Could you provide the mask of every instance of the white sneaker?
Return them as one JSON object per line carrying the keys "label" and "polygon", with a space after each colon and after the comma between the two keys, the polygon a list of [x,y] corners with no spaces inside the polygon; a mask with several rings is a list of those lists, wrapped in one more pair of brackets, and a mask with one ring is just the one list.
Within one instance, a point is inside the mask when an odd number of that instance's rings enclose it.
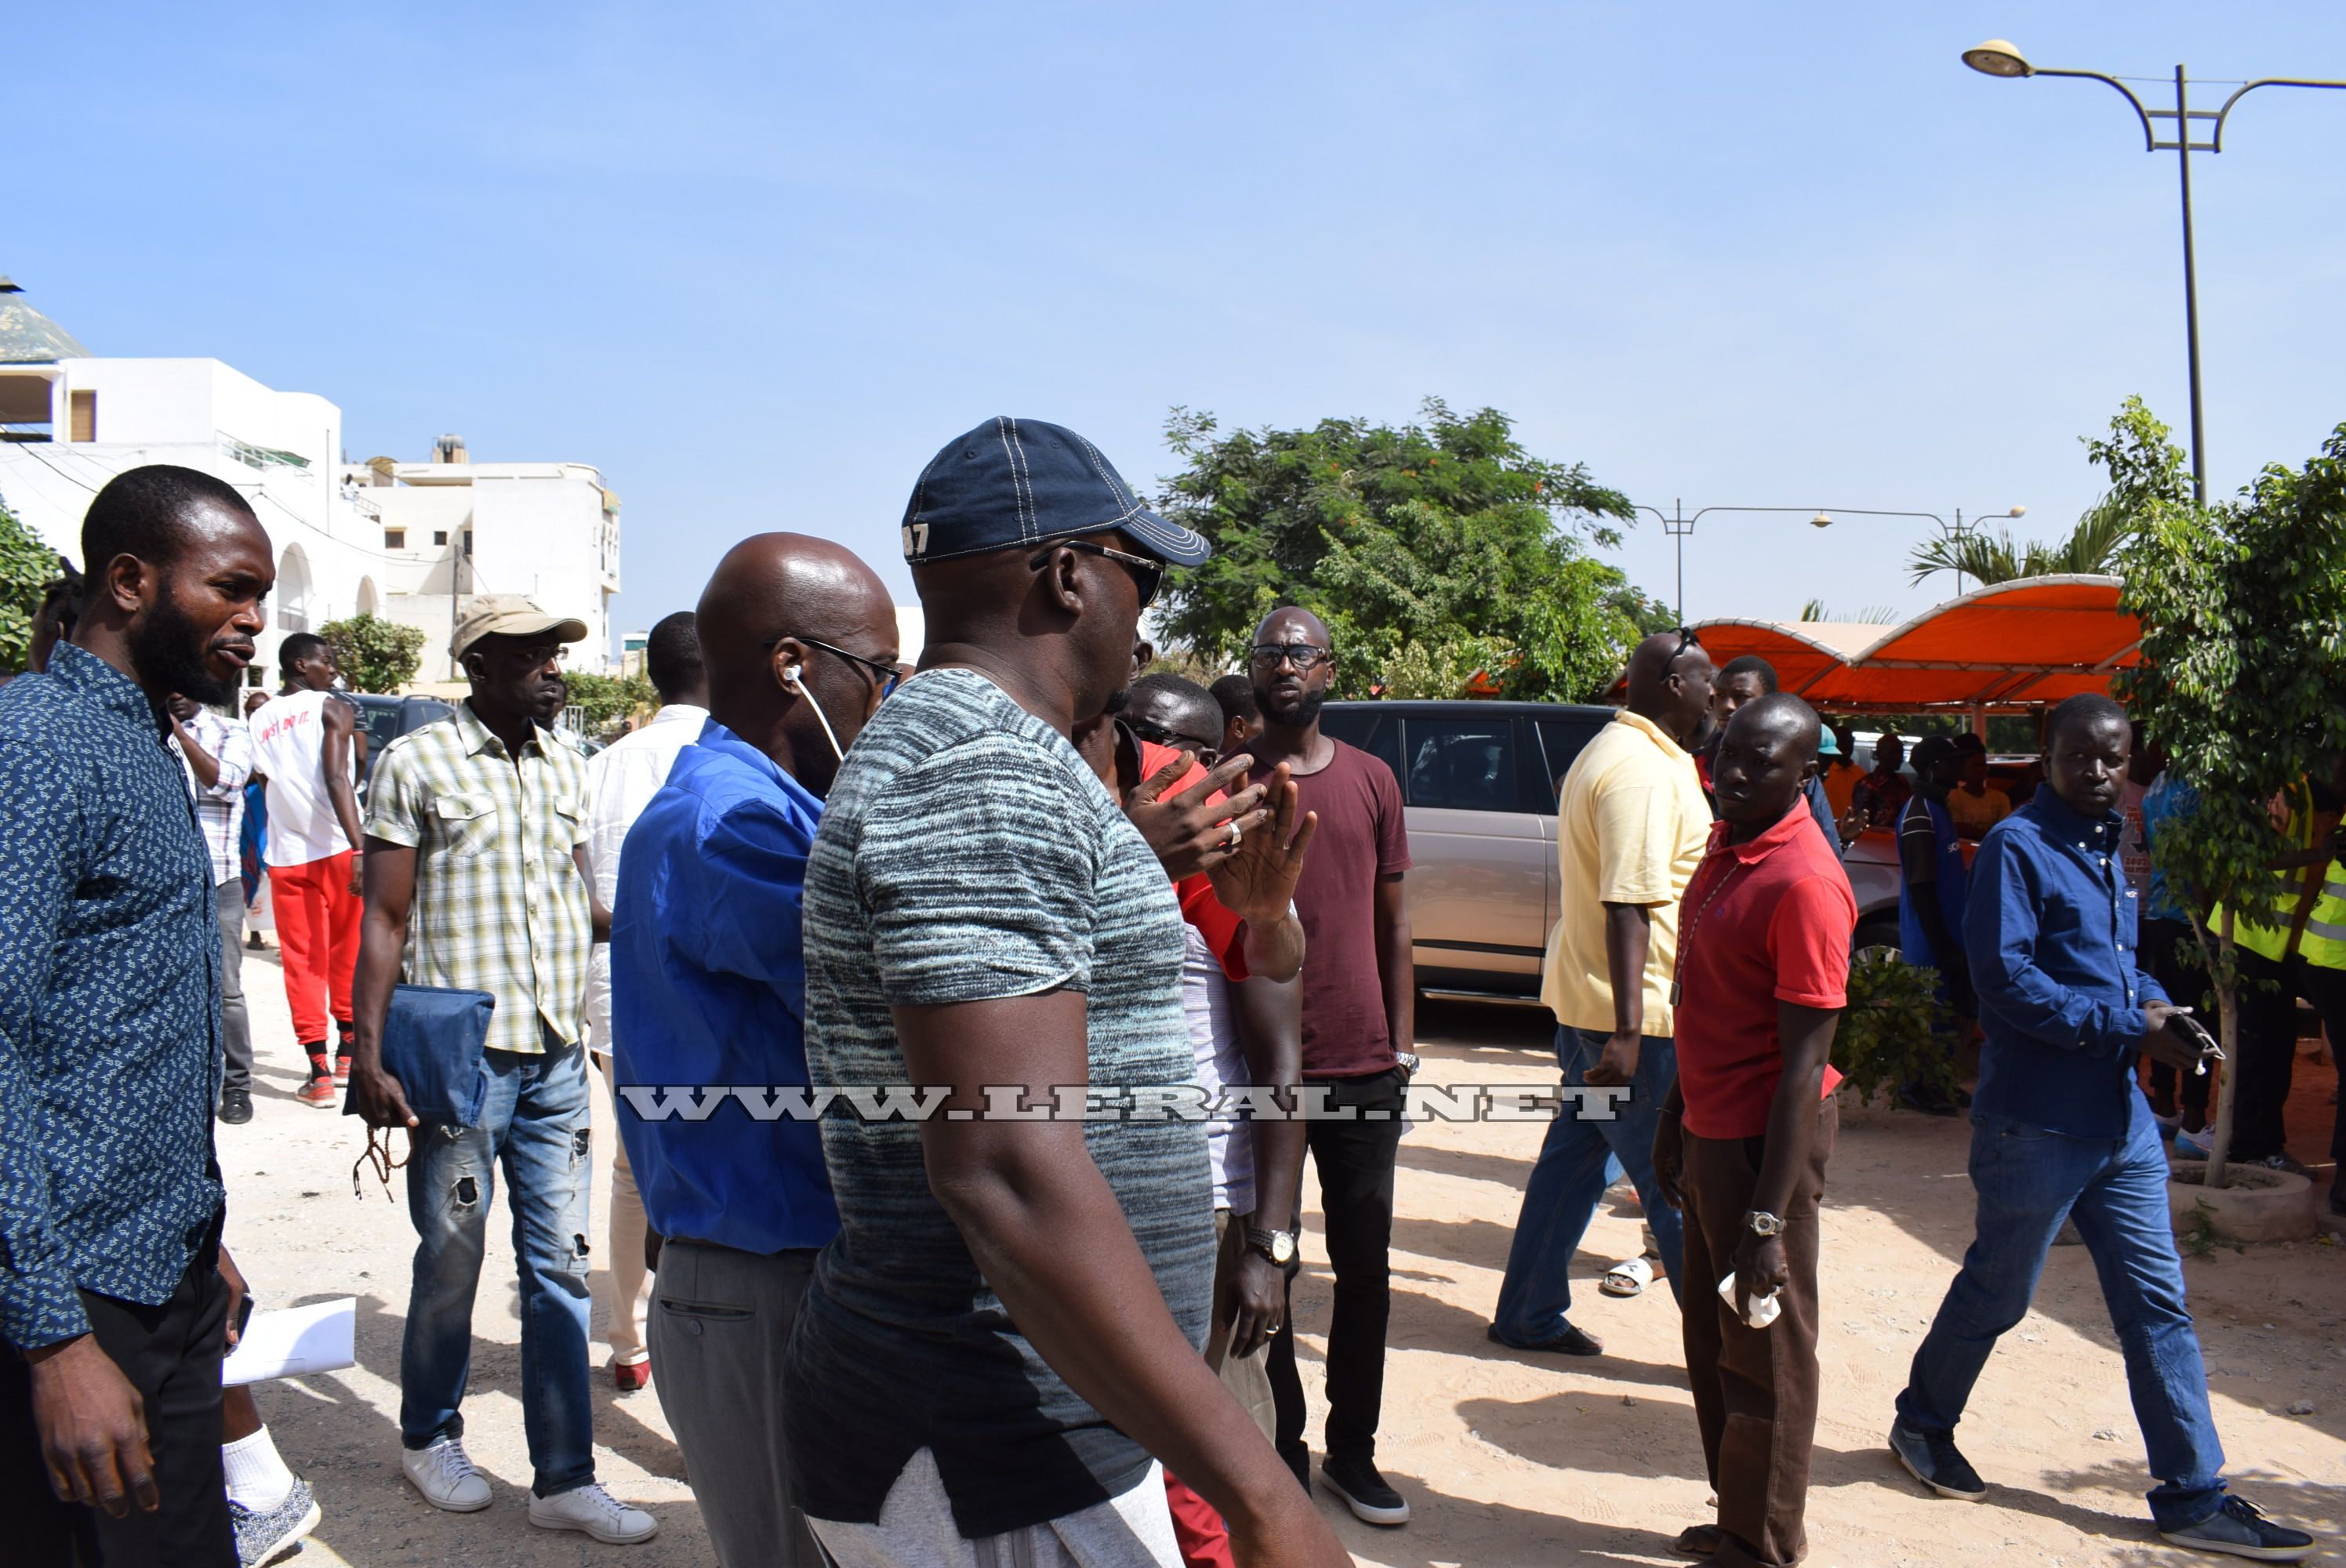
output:
{"label": "white sneaker", "polygon": [[608,1543],[633,1543],[648,1540],[658,1532],[658,1522],[649,1512],[618,1502],[599,1483],[591,1483],[546,1497],[532,1495],[528,1511],[529,1522],[543,1528],[582,1531],[596,1540]]}
{"label": "white sneaker", "polygon": [[490,1484],[471,1462],[457,1437],[444,1437],[423,1450],[403,1449],[403,1467],[408,1481],[433,1505],[448,1512],[469,1512],[488,1509],[493,1499]]}

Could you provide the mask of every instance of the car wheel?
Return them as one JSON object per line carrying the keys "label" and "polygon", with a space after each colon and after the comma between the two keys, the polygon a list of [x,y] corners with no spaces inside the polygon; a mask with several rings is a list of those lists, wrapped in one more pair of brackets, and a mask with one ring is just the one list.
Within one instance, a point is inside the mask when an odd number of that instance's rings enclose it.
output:
{"label": "car wheel", "polygon": [[1861,921],[1853,934],[1852,956],[1862,957],[1877,950],[1885,950],[1894,956],[1903,952],[1899,921],[1893,916],[1878,915]]}

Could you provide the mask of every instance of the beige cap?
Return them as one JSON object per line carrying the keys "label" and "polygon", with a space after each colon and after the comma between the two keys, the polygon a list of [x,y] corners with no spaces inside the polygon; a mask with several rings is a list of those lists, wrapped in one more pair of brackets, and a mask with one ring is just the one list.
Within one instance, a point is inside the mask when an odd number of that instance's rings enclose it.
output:
{"label": "beige cap", "polygon": [[473,597],[458,623],[452,642],[452,657],[459,659],[481,638],[494,635],[528,636],[554,631],[566,643],[585,640],[590,630],[581,619],[548,614],[524,595],[493,595]]}

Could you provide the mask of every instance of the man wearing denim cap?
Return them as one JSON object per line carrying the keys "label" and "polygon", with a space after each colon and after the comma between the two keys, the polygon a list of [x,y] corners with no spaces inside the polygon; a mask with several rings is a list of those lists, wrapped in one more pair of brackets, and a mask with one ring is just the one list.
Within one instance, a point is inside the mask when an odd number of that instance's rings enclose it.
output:
{"label": "man wearing denim cap", "polygon": [[[922,666],[865,727],[834,780],[805,877],[806,1036],[811,1081],[847,1086],[950,1085],[948,1110],[921,1121],[875,1119],[835,1105],[821,1128],[842,1229],[819,1257],[787,1359],[784,1406],[795,1497],[839,1568],[994,1563],[1171,1568],[1179,1563],[1158,1459],[1224,1514],[1241,1562],[1333,1567],[1351,1559],[1203,1358],[1216,1244],[1202,1122],[1117,1114],[1122,1092],[1195,1079],[1180,996],[1182,914],[1160,860],[1067,738],[1123,698],[1138,619],[1169,565],[1202,563],[1206,541],[1146,510],[1096,449],[1063,427],[1001,417],[947,443],[919,478],[902,535],[929,627]],[[1283,918],[1300,854],[1260,804],[1268,794],[1292,819],[1292,786],[1280,777],[1234,794],[1225,840],[1204,860],[1219,898],[1241,918]],[[1049,1106],[1056,1085],[1087,1084],[1108,1119],[1016,1116],[1017,1105]]]}

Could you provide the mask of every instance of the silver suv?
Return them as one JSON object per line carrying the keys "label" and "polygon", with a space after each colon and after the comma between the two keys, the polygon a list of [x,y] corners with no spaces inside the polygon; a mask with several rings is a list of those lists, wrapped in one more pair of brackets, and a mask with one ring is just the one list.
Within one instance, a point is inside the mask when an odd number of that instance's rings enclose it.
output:
{"label": "silver suv", "polygon": [[[1560,913],[1556,811],[1558,782],[1586,743],[1616,716],[1607,707],[1505,701],[1397,700],[1328,703],[1321,711],[1322,730],[1386,761],[1402,787],[1413,866],[1406,881],[1418,987],[1429,996],[1536,1003],[1546,939]],[[1898,889],[1894,857],[1870,844],[1853,849],[1848,864],[1861,914],[1858,946],[1895,941]]]}

